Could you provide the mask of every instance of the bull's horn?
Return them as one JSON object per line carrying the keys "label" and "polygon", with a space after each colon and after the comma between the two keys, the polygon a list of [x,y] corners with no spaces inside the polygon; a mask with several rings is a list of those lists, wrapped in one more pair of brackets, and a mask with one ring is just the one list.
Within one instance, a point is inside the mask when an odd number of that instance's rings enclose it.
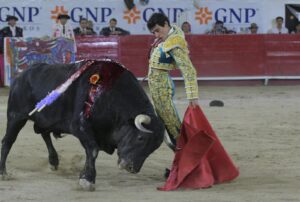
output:
{"label": "bull's horn", "polygon": [[138,129],[143,132],[149,133],[153,133],[153,132],[145,128],[142,124],[142,123],[146,124],[150,124],[151,123],[151,119],[150,116],[141,114],[139,115],[137,115],[135,119],[135,125],[137,128]]}

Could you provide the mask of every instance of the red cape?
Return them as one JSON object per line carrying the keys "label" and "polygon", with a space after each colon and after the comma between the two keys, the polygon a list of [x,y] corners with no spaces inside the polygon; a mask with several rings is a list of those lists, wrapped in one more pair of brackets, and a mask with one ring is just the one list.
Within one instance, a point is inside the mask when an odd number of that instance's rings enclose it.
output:
{"label": "red cape", "polygon": [[185,113],[179,138],[177,142],[177,149],[170,174],[164,186],[157,189],[164,191],[175,190],[179,188],[188,188],[193,189],[210,187],[214,184],[225,182],[235,179],[240,173],[225,150],[199,106],[195,108],[189,107]]}

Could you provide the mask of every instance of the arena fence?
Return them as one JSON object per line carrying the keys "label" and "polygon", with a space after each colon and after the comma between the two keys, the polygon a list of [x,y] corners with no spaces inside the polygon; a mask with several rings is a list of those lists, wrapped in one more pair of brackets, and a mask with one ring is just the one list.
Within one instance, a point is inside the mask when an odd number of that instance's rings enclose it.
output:
{"label": "arena fence", "polygon": [[[206,35],[190,35],[186,36],[189,46],[191,59],[198,72],[198,80],[209,81],[232,81],[255,80],[263,80],[266,86],[270,80],[296,80],[300,79],[300,35],[220,35],[216,36]],[[143,79],[147,75],[149,50],[153,41],[154,37],[150,35],[138,35],[134,36],[114,37],[91,37],[77,38],[77,44],[78,50],[77,59],[107,57],[117,59],[133,72],[139,79]],[[171,74],[175,80],[183,80],[178,70]]]}
{"label": "arena fence", "polygon": [[[300,80],[300,35],[281,35],[259,34],[257,35],[219,35],[215,36],[209,35],[190,35],[186,36],[189,46],[191,59],[198,73],[198,80],[203,81],[241,81],[262,80],[266,86],[270,80]],[[76,38],[77,51],[76,60],[85,59],[111,58],[117,60],[123,64],[137,76],[141,80],[146,77],[148,68],[148,60],[150,48],[154,38],[152,35],[129,35],[131,36],[113,37],[88,36]],[[175,71],[171,73],[175,80],[183,80],[179,71]]]}

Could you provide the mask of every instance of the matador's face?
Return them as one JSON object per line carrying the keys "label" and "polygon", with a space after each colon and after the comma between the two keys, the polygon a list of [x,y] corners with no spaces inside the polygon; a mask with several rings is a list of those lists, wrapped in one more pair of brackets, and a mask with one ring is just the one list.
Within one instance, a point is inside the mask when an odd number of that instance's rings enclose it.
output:
{"label": "matador's face", "polygon": [[152,32],[155,36],[155,37],[164,41],[166,39],[171,28],[168,24],[169,23],[165,22],[164,26],[161,26],[157,24],[151,29],[151,34]]}

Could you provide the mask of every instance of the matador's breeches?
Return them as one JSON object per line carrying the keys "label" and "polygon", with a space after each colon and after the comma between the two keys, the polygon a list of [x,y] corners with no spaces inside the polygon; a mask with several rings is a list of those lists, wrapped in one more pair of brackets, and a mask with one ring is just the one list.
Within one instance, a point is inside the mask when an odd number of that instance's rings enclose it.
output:
{"label": "matador's breeches", "polygon": [[178,114],[173,102],[174,88],[173,83],[169,75],[168,71],[151,68],[148,75],[148,81],[150,92],[154,105],[155,109],[157,113],[162,119],[164,123],[169,134],[176,139],[179,135],[181,124]]}

